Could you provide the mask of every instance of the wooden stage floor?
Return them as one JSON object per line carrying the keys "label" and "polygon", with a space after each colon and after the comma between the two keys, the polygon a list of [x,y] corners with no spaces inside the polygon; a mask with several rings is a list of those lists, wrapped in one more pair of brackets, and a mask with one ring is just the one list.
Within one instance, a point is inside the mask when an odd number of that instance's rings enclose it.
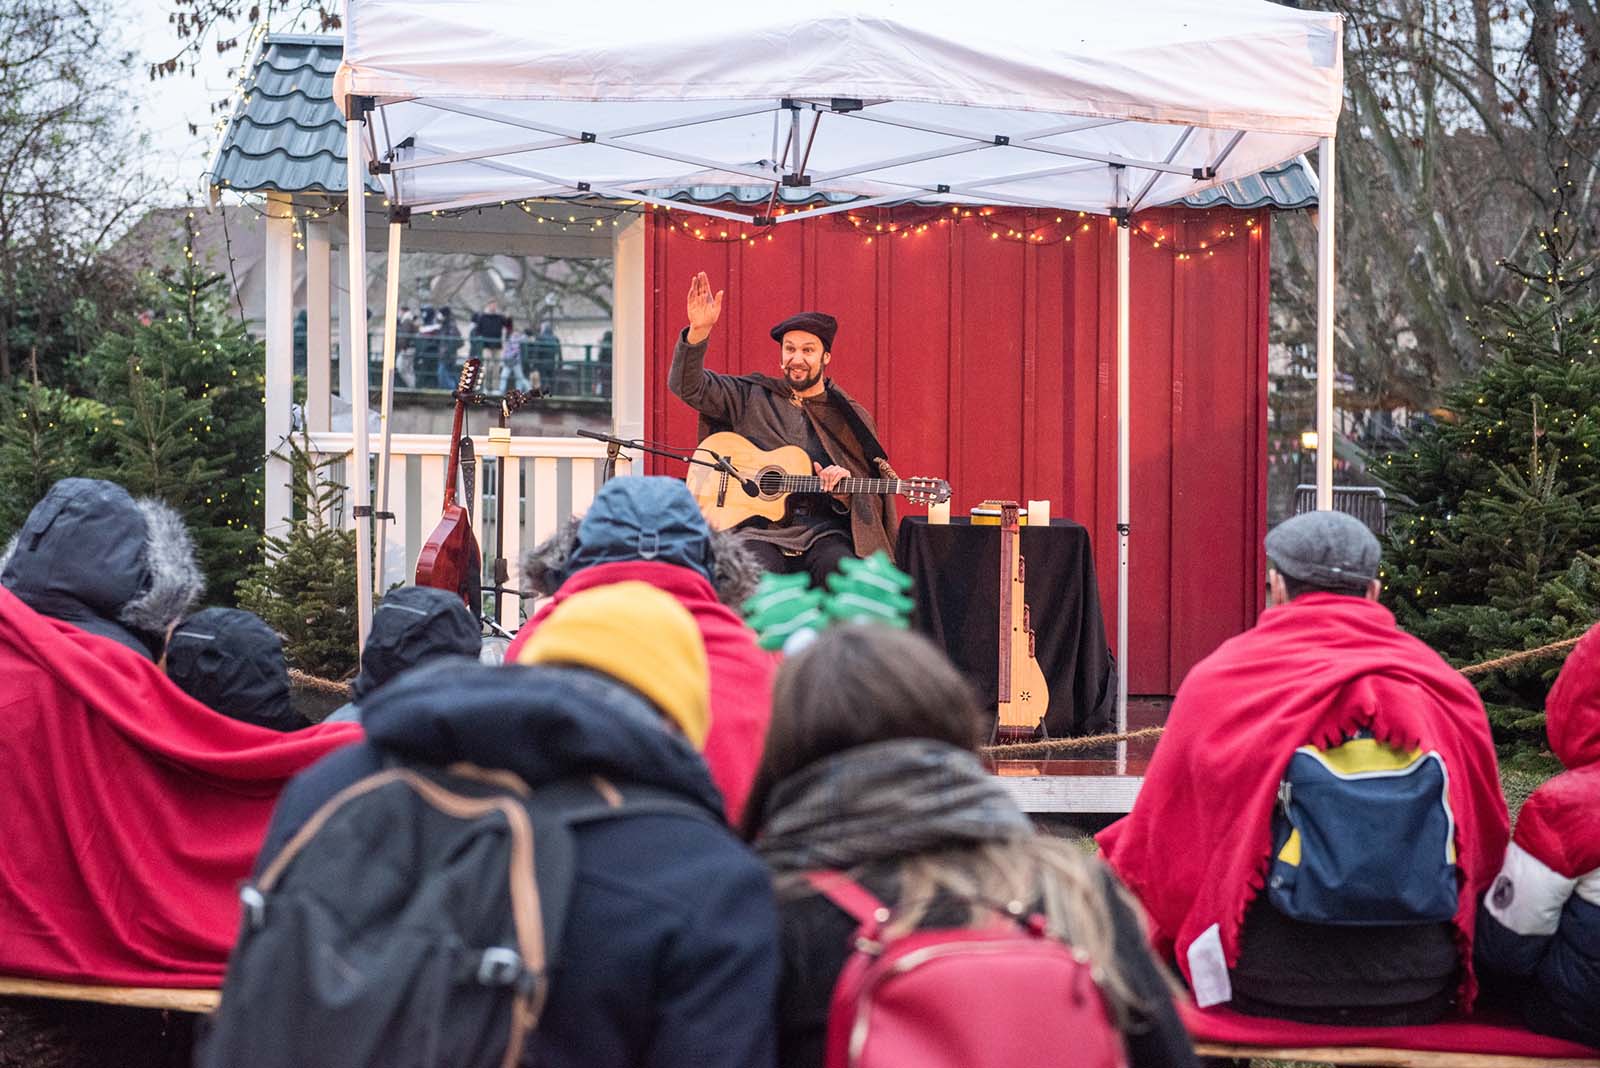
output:
{"label": "wooden stage floor", "polygon": [[[1157,740],[1152,738],[1106,747],[1105,752],[1065,759],[1000,759],[990,763],[1025,812],[1042,814],[1061,813],[1114,815],[1130,811]],[[1129,697],[1127,726],[1130,731],[1163,725],[1171,701],[1169,697]]]}

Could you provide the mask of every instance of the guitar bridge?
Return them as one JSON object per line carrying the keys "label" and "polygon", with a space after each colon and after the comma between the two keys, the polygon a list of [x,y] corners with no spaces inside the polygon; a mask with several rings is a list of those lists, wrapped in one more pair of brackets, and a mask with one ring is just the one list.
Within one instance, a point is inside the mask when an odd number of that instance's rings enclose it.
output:
{"label": "guitar bridge", "polygon": [[729,481],[729,476],[725,470],[719,474],[717,497],[716,495],[716,507],[723,507],[726,502],[727,492]]}

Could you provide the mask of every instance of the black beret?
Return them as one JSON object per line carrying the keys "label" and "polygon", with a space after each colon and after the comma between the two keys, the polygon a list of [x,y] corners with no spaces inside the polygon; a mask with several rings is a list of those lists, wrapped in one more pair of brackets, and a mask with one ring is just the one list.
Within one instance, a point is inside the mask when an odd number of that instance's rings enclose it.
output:
{"label": "black beret", "polygon": [[774,341],[781,342],[785,334],[791,331],[802,331],[812,333],[821,339],[825,351],[831,351],[834,339],[838,329],[838,321],[832,316],[821,312],[807,311],[792,316],[775,325],[770,332]]}

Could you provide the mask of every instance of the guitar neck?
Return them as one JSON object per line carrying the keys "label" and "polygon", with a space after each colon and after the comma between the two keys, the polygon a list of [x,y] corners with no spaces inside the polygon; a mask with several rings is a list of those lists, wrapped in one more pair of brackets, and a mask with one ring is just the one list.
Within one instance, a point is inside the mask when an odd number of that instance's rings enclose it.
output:
{"label": "guitar neck", "polygon": [[[911,488],[901,479],[847,478],[840,481],[831,492],[847,494],[861,493],[882,494],[904,494]],[[775,490],[785,493],[824,493],[820,478],[816,476],[785,475],[781,479]]]}

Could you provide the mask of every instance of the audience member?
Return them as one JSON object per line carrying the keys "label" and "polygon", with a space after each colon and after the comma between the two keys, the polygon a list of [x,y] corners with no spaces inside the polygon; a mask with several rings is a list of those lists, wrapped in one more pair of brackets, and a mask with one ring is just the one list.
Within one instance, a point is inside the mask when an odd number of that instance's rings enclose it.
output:
{"label": "audience member", "polygon": [[1466,1010],[1475,992],[1470,953],[1477,904],[1506,845],[1507,820],[1488,723],[1476,689],[1423,643],[1399,630],[1390,612],[1378,604],[1379,542],[1357,519],[1334,511],[1292,517],[1268,534],[1270,605],[1254,629],[1227,642],[1188,673],[1179,690],[1132,813],[1099,835],[1106,860],[1142,901],[1152,920],[1158,951],[1176,957],[1202,1007],[1228,1002],[1239,1011],[1308,1022],[1392,1025],[1431,1023],[1455,1006]]}
{"label": "audience member", "polygon": [[643,581],[674,596],[693,616],[703,639],[710,670],[711,727],[705,746],[705,759],[724,798],[729,821],[737,826],[760,757],[770,712],[770,691],[777,662],[757,647],[754,636],[734,609],[753,589],[761,574],[734,535],[712,533],[683,482],[665,477],[621,477],[605,484],[580,522],[569,522],[555,537],[526,554],[521,565],[526,594],[550,597],[524,626],[505,655],[511,662],[561,603],[579,592],[625,581]]}
{"label": "audience member", "polygon": [[769,884],[763,867],[723,825],[721,801],[699,754],[710,720],[705,655],[694,620],[674,598],[641,582],[626,582],[573,595],[555,610],[508,668],[440,662],[408,673],[379,692],[363,713],[367,741],[333,754],[289,785],[276,813],[257,868],[266,866],[295,831],[332,796],[397,760],[441,768],[460,762],[511,772],[532,787],[568,780],[595,782],[600,792],[615,788],[623,805],[631,790],[655,790],[703,811],[644,810],[602,822],[576,824],[576,877],[547,1002],[523,1062],[550,1066],[760,1067],[773,1064],[772,1008],[777,968],[776,923]]}
{"label": "audience member", "polygon": [[1173,1006],[1170,988],[1146,948],[1137,912],[1101,867],[1070,842],[1039,833],[974,754],[984,723],[973,691],[939,650],[921,636],[869,625],[829,629],[779,670],[765,755],[746,813],[746,829],[777,879],[783,959],[778,998],[779,1062],[788,1068],[821,1068],[833,990],[853,946],[857,921],[814,891],[802,873],[818,870],[845,871],[889,907],[887,932],[986,925],[995,921],[996,909],[1016,901],[1044,914],[1051,928],[1091,960],[1133,1068],[1193,1065],[1195,1056]]}
{"label": "audience member", "polygon": [[436,588],[411,586],[392,589],[375,608],[366,644],[362,651],[360,672],[351,685],[352,700],[331,714],[325,722],[359,721],[363,700],[401,672],[440,657],[478,658],[482,643],[480,623],[472,617],[459,596]]}
{"label": "audience member", "polygon": [[0,583],[38,613],[117,642],[153,661],[161,652],[171,623],[181,618],[203,590],[204,580],[195,558],[192,540],[179,515],[164,503],[150,499],[134,499],[120,485],[95,479],[69,478],[59,480],[33,509],[0,560]]}
{"label": "audience member", "polygon": [[288,671],[280,637],[257,615],[240,609],[208,608],[192,615],[178,624],[169,638],[163,660],[167,675],[187,694],[225,716],[281,732],[295,731],[310,724],[292,707]]}
{"label": "audience member", "polygon": [[533,385],[542,389],[547,393],[558,391],[560,386],[556,373],[561,361],[561,343],[550,320],[545,320],[540,324],[539,333],[526,345],[533,370],[531,376]]}
{"label": "audience member", "polygon": [[1589,630],[1568,658],[1546,702],[1546,729],[1551,748],[1568,770],[1538,787],[1522,806],[1504,862],[1478,913],[1477,959],[1490,978],[1500,980],[1517,1003],[1530,1029],[1600,1047],[1600,628]]}
{"label": "audience member", "polygon": [[499,382],[499,389],[502,393],[513,387],[527,388],[528,383],[520,364],[520,355],[505,343],[514,328],[512,319],[499,313],[497,300],[488,300],[481,312],[474,316],[471,323],[471,331],[475,350],[479,350],[484,361],[486,382]]}

